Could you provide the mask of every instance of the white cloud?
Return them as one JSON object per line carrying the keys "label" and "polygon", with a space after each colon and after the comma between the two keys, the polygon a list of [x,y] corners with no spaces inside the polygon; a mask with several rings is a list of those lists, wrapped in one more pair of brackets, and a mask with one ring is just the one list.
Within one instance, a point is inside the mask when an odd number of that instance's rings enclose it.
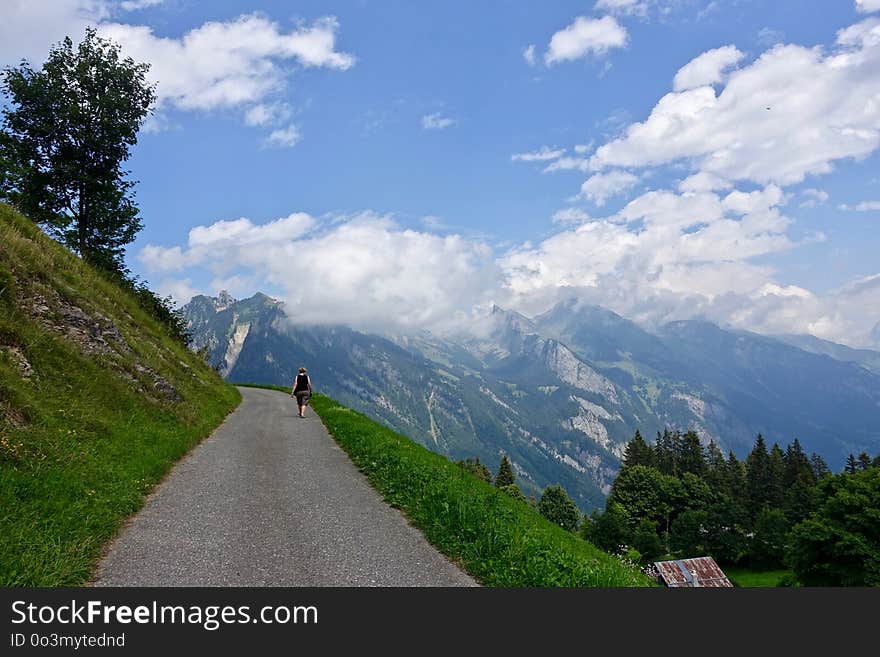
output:
{"label": "white cloud", "polygon": [[107,3],[102,0],[55,0],[51,2],[28,0],[4,0],[0,22],[0,65],[17,65],[23,57],[34,66],[41,64],[48,54],[50,46],[69,36],[75,40],[82,37],[86,27],[109,17],[110,13]]}
{"label": "white cloud", "polygon": [[295,124],[291,124],[284,128],[277,129],[271,132],[265,141],[265,145],[269,147],[284,148],[289,148],[294,146],[301,141],[302,137],[301,132]]}
{"label": "white cloud", "polygon": [[598,173],[593,175],[582,184],[580,194],[583,198],[591,200],[599,207],[603,206],[607,199],[635,186],[639,181],[638,177],[626,171],[611,171],[607,173]]}
{"label": "white cloud", "polygon": [[332,17],[318,19],[311,25],[284,32],[278,24],[259,14],[249,14],[224,22],[208,22],[177,38],[158,37],[149,27],[114,23],[100,25],[101,35],[121,43],[126,56],[152,64],[148,79],[158,82],[159,106],[167,103],[184,110],[208,110],[258,104],[272,94],[284,88],[287,71],[280,65],[291,60],[305,67],[325,67],[343,71],[355,63],[353,55],[336,51],[335,44],[338,22]]}
{"label": "white cloud", "polygon": [[732,72],[720,93],[707,86],[669,93],[660,100],[644,122],[631,124],[623,136],[599,147],[591,160],[592,168],[656,166],[682,161],[695,169],[732,181],[748,180],[761,184],[792,184],[802,181],[807,175],[828,173],[837,160],[867,157],[880,145],[880,103],[877,98],[877,87],[880,82],[880,19],[871,18],[840,32],[833,52],[793,45],[775,47],[748,66]]}
{"label": "white cloud", "polygon": [[[474,308],[488,303],[490,291],[499,288],[498,273],[487,246],[455,235],[443,236],[403,228],[388,217],[367,213],[320,225],[307,215],[296,213],[287,218],[259,226],[244,218],[197,227],[190,232],[188,248],[182,252],[192,265],[214,272],[215,284],[254,279],[254,286],[268,285],[281,290],[292,316],[300,323],[343,323],[367,330],[414,330],[428,327],[438,331],[461,324]],[[162,247],[152,248],[150,262],[164,262],[155,252]]]}
{"label": "white cloud", "polygon": [[156,6],[163,3],[166,0],[123,0],[120,4],[121,8],[126,11],[133,11]]}
{"label": "white cloud", "polygon": [[806,197],[807,200],[803,201],[798,207],[811,208],[815,207],[818,205],[826,203],[830,197],[828,193],[823,190],[812,188],[802,190],[802,196]]}
{"label": "white cloud", "polygon": [[857,11],[861,13],[872,13],[880,10],[880,0],[855,0],[855,6]]}
{"label": "white cloud", "polygon": [[880,211],[880,201],[864,201],[856,205],[854,209],[860,212],[867,212]]}
{"label": "white cloud", "polygon": [[543,146],[537,151],[515,154],[511,156],[511,161],[522,161],[526,162],[543,161],[547,161],[556,159],[560,157],[565,153],[565,149],[559,149],[551,148],[545,145]]}
{"label": "white cloud", "polygon": [[252,127],[265,126],[289,118],[291,113],[290,107],[283,103],[274,103],[270,104],[260,103],[250,107],[245,111],[244,118],[245,124]]}
{"label": "white cloud", "polygon": [[422,128],[426,130],[441,130],[455,125],[457,121],[453,118],[443,116],[438,112],[426,115],[424,115],[421,120]]}
{"label": "white cloud", "polygon": [[529,66],[534,66],[536,63],[536,46],[533,44],[531,44],[523,50],[523,57]]}
{"label": "white cloud", "polygon": [[581,209],[580,208],[562,208],[553,214],[552,219],[553,223],[568,224],[576,224],[583,223],[591,219],[590,215]]}
{"label": "white cloud", "polygon": [[570,157],[562,157],[550,163],[542,172],[549,173],[566,170],[575,170],[585,172],[591,171],[590,160],[586,158]]}
{"label": "white cloud", "polygon": [[674,78],[673,87],[675,91],[681,91],[707,85],[711,85],[722,81],[726,70],[738,63],[745,56],[735,46],[729,45],[702,53],[680,69]]}
{"label": "white cloud", "polygon": [[628,32],[611,16],[606,16],[599,19],[592,19],[579,16],[567,27],[557,32],[552,36],[544,58],[547,65],[579,59],[591,54],[596,55],[602,55],[614,48],[626,47],[628,40]]}
{"label": "white cloud", "polygon": [[178,279],[166,278],[159,281],[154,287],[157,293],[162,297],[171,296],[176,303],[181,306],[189,302],[193,297],[203,293],[202,291],[194,287],[190,278]]}
{"label": "white cloud", "polygon": [[627,15],[645,15],[648,8],[648,2],[644,0],[597,0],[594,8],[598,11],[606,11],[612,13]]}
{"label": "white cloud", "polygon": [[731,189],[733,185],[729,182],[713,174],[703,172],[699,172],[688,177],[679,183],[678,189],[682,192],[699,192]]}

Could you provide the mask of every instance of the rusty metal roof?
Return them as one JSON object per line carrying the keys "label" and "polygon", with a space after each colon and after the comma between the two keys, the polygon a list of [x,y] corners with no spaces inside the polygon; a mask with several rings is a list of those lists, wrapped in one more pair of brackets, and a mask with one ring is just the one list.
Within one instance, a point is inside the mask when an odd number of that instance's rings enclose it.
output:
{"label": "rusty metal roof", "polygon": [[732,587],[731,583],[712,557],[700,557],[688,559],[660,562],[654,564],[660,576],[667,587]]}

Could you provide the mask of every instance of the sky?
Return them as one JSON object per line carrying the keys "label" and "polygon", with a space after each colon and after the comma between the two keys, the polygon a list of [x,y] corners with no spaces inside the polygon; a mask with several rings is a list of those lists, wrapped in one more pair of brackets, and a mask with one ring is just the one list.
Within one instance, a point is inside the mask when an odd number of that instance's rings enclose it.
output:
{"label": "sky", "polygon": [[449,332],[468,326],[495,304],[532,316],[569,297],[604,306],[649,327],[673,320],[697,318],[761,333],[807,333],[853,346],[880,347],[880,0],[590,0],[578,2],[468,2],[212,0],[1,0],[0,65],[41,64],[51,45],[69,34],[76,42],[90,23],[137,61],[150,63],[159,98],[128,161],[145,227],[126,254],[129,267],[159,291],[185,303],[194,294],[227,291],[242,299],[260,290],[284,300],[295,322],[344,323],[365,330]]}

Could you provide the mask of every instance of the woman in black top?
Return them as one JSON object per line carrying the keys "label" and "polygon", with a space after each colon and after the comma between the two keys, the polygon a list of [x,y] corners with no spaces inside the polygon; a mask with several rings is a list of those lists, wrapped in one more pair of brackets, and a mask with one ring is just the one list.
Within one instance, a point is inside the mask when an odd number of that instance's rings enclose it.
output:
{"label": "woman in black top", "polygon": [[311,383],[305,368],[301,367],[292,388],[291,397],[296,396],[299,413],[299,417],[305,417],[305,409],[308,404],[308,400],[312,393],[312,388]]}

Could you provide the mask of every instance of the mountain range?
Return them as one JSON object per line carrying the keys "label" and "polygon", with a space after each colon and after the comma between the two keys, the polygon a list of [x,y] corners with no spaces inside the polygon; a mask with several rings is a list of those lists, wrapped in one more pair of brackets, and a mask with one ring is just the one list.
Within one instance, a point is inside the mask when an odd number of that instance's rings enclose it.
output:
{"label": "mountain range", "polygon": [[638,428],[648,439],[667,428],[696,431],[706,444],[711,440],[742,457],[751,448],[758,433],[783,445],[797,437],[805,449],[821,455],[837,470],[850,452],[880,452],[880,352],[857,350],[807,336],[767,336],[723,329],[705,321],[674,321],[652,332],[604,308],[568,301],[533,319],[495,306],[484,325],[459,336],[366,334],[343,326],[303,326],[292,323],[283,304],[261,293],[240,301],[223,292],[218,297],[196,296],[183,308],[195,349],[203,349],[209,362],[229,381],[289,385],[298,367],[306,365],[316,389],[453,459],[477,457],[494,470],[502,454],[508,455],[524,492],[537,494],[547,485],[561,483],[583,511],[602,505],[615,476],[627,442]]}

